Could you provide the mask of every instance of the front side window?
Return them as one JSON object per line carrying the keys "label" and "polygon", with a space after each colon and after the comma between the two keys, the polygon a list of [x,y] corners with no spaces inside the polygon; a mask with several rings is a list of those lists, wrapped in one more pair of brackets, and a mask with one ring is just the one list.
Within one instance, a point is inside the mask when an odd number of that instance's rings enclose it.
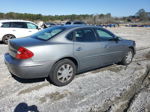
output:
{"label": "front side window", "polygon": [[12,28],[27,28],[27,26],[25,22],[12,22],[11,25]]}
{"label": "front side window", "polygon": [[49,28],[41,31],[33,35],[32,34],[32,38],[35,38],[44,40],[48,40],[53,37],[64,31],[65,29],[61,27],[52,27],[54,28]]}
{"label": "front side window", "polygon": [[39,28],[35,25],[31,23],[27,23],[27,28],[30,29],[36,29]]}
{"label": "front side window", "polygon": [[4,22],[6,23],[2,23],[1,27],[4,28],[9,28],[10,26],[10,22]]}
{"label": "front side window", "polygon": [[96,31],[98,35],[100,38],[100,39],[105,40],[110,40],[114,38],[114,36],[110,33],[104,30],[100,29],[96,29]]}
{"label": "front side window", "polygon": [[75,33],[75,40],[78,42],[91,42],[96,41],[96,38],[94,33],[92,29],[80,29],[82,30],[77,30],[73,33]]}

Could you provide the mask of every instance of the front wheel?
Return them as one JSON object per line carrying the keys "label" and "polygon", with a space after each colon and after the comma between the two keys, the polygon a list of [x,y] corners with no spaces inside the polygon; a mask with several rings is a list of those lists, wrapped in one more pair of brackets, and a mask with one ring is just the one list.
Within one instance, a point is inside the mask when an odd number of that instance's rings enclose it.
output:
{"label": "front wheel", "polygon": [[68,59],[64,59],[59,61],[52,67],[52,69],[49,75],[49,78],[52,83],[57,86],[64,86],[70,83],[73,79],[76,72],[76,68],[75,64],[70,60]]}
{"label": "front wheel", "polygon": [[121,62],[121,64],[126,65],[128,65],[132,62],[134,55],[133,51],[130,47],[126,55]]}

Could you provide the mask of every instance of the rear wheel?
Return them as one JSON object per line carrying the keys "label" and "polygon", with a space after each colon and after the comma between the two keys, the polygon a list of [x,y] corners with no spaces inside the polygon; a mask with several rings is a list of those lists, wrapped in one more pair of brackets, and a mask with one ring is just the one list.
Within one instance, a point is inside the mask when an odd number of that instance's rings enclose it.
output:
{"label": "rear wheel", "polygon": [[49,78],[52,83],[57,86],[64,86],[70,83],[73,79],[76,72],[76,68],[75,64],[70,60],[68,59],[65,59],[58,61],[53,67],[50,74],[49,73]]}
{"label": "rear wheel", "polygon": [[126,65],[128,65],[132,62],[134,55],[133,51],[130,47],[129,50],[126,55],[121,62],[121,64]]}
{"label": "rear wheel", "polygon": [[2,39],[3,43],[8,44],[8,40],[11,39],[15,38],[15,36],[10,34],[8,34],[2,37],[4,38]]}

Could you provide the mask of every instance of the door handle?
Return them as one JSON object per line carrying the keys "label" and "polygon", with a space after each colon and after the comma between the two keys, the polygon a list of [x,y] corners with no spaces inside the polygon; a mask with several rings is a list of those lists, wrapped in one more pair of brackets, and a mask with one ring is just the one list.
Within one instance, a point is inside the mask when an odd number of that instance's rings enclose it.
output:
{"label": "door handle", "polygon": [[77,51],[81,51],[82,49],[83,48],[79,47],[75,50]]}
{"label": "door handle", "polygon": [[11,31],[15,31],[17,30],[13,30]]}
{"label": "door handle", "polygon": [[33,31],[28,31],[31,32]]}

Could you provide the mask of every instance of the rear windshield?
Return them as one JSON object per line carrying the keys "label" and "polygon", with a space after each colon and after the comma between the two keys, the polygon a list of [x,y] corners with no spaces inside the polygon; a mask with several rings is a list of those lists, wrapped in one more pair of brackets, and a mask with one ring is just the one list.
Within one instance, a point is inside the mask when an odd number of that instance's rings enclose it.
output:
{"label": "rear windshield", "polygon": [[48,40],[57,35],[65,30],[65,28],[61,27],[55,27],[51,28],[45,29],[39,32],[34,34],[35,35],[30,36],[33,38],[35,38],[43,40]]}

